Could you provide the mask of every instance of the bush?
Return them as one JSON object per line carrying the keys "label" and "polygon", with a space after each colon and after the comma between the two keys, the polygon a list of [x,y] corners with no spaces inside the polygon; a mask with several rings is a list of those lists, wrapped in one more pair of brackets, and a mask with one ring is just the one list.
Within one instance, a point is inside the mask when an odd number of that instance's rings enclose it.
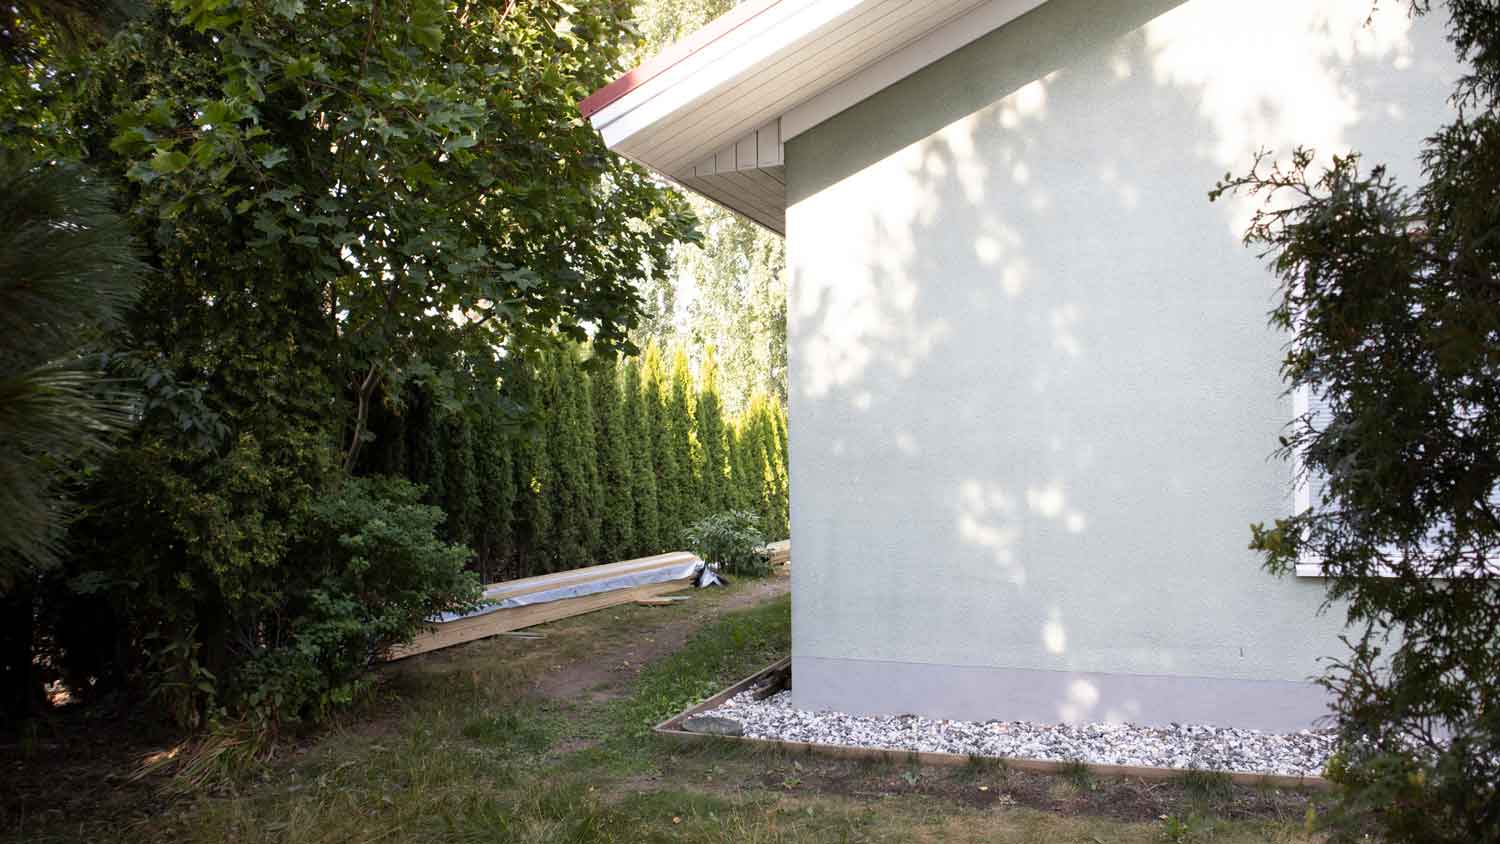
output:
{"label": "bush", "polygon": [[707,562],[717,564],[727,573],[760,577],[770,574],[769,554],[763,550],[766,540],[757,515],[741,510],[730,510],[701,519],[683,531],[682,536],[688,547]]}
{"label": "bush", "polygon": [[318,719],[334,706],[349,702],[365,683],[364,674],[391,646],[413,640],[429,617],[440,612],[462,612],[477,607],[482,589],[476,576],[465,569],[472,553],[465,547],[443,542],[436,533],[444,515],[441,509],[420,503],[421,488],[402,480],[386,478],[347,479],[337,493],[315,504],[303,540],[293,547],[301,582],[288,586],[284,630],[268,631],[264,646],[237,670],[228,693],[233,708],[269,720]]}

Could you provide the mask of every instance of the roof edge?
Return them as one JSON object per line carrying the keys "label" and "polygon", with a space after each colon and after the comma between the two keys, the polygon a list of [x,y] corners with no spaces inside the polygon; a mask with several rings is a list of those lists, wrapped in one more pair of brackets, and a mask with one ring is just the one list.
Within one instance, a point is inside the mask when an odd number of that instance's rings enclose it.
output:
{"label": "roof edge", "polygon": [[782,0],[746,0],[662,52],[579,101],[579,111],[584,118],[588,118],[650,80],[732,32],[739,27],[782,2]]}

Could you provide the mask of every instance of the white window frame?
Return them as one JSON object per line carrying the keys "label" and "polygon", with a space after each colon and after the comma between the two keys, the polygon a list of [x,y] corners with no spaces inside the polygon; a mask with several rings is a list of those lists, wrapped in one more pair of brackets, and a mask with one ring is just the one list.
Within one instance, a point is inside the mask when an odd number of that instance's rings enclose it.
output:
{"label": "white window frame", "polygon": [[[1299,515],[1306,512],[1312,508],[1311,487],[1300,449],[1294,449],[1291,460],[1293,476],[1293,515]],[[1295,566],[1295,576],[1300,577],[1326,577],[1322,560],[1318,555],[1304,552]],[[1292,393],[1293,421],[1300,420],[1309,412],[1311,403],[1311,388],[1304,384],[1296,386]]]}
{"label": "white window frame", "polygon": [[[1313,508],[1312,491],[1300,450],[1293,449],[1291,462],[1293,474],[1293,514],[1299,515]],[[1300,578],[1322,578],[1327,577],[1322,559],[1318,555],[1304,551],[1295,566],[1295,575]],[[1293,420],[1301,419],[1311,408],[1311,388],[1306,385],[1299,385],[1292,391],[1293,409]],[[1485,569],[1472,576],[1491,577],[1500,576],[1500,563],[1488,559]],[[1394,573],[1382,568],[1375,576],[1392,577]]]}

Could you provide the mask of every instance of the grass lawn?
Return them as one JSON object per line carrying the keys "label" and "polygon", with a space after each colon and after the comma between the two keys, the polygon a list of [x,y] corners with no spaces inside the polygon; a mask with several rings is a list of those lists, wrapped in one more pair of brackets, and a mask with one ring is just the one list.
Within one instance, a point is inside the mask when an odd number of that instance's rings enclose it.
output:
{"label": "grass lawn", "polygon": [[651,736],[649,725],[789,652],[790,605],[783,584],[739,583],[730,589],[698,593],[680,607],[620,607],[537,628],[545,640],[493,639],[410,659],[387,668],[375,699],[318,734],[284,742],[264,761],[224,782],[188,795],[172,795],[165,777],[128,780],[147,743],[98,741],[80,752],[77,729],[4,751],[6,779],[15,784],[0,803],[0,841],[289,842],[839,842],[1306,842],[1307,797],[1293,793],[1235,788],[1206,775],[1170,784],[1094,780],[1084,771],[1049,778],[979,762],[957,769],[922,768],[899,761],[865,763],[752,751],[722,741],[686,746]]}

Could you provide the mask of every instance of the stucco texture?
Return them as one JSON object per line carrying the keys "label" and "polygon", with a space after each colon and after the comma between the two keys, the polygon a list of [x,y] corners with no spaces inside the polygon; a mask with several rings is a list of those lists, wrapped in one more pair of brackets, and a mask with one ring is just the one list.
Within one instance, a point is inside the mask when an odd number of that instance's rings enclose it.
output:
{"label": "stucco texture", "polygon": [[[1136,679],[1201,678],[1201,695],[1168,682],[1172,718],[1212,717],[1239,680],[1253,697],[1301,701],[1273,727],[1316,717],[1322,701],[1304,686],[1320,656],[1339,653],[1340,612],[1318,615],[1322,582],[1270,578],[1247,547],[1249,523],[1269,520],[1291,507],[1291,470],[1271,455],[1292,407],[1277,373],[1285,339],[1266,326],[1275,280],[1240,239],[1252,208],[1246,200],[1209,202],[1206,194],[1227,171],[1243,172],[1261,146],[1285,155],[1299,142],[1326,154],[1354,149],[1412,179],[1421,139],[1451,115],[1445,99],[1458,72],[1439,17],[1409,20],[1402,4],[1349,0],[1204,0],[1124,3],[1055,0],[787,143],[792,534],[794,545],[794,695],[799,706],[911,711],[946,717],[1160,720],[1165,709]],[[968,693],[944,679],[963,675]]]}

